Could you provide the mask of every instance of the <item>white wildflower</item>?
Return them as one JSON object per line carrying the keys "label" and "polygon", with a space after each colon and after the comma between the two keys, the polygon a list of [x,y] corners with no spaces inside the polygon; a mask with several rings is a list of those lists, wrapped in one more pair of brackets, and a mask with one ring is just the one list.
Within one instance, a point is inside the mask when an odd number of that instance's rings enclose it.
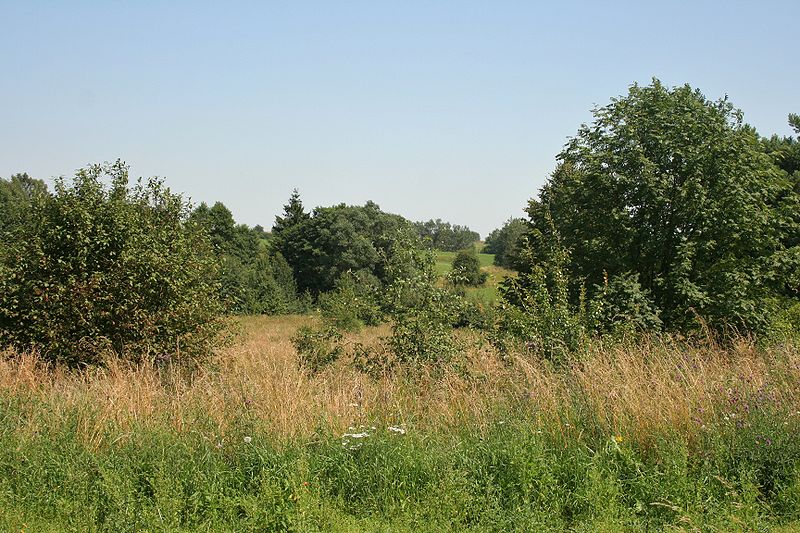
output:
{"label": "white wildflower", "polygon": [[250,436],[245,436],[243,439],[244,443],[248,444],[251,443],[252,439]]}
{"label": "white wildflower", "polygon": [[406,430],[400,427],[392,426],[387,427],[388,432],[389,431],[400,435],[404,435],[406,434]]}

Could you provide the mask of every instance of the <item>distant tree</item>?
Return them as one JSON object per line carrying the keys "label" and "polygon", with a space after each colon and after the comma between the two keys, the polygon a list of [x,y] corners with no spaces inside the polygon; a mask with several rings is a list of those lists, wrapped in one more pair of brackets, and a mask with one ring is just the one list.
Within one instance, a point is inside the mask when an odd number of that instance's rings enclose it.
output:
{"label": "distant tree", "polygon": [[25,173],[12,175],[8,180],[0,178],[0,241],[2,241],[2,234],[13,227],[22,223],[28,213],[32,201],[35,196],[48,193],[44,181],[32,178]]}
{"label": "distant tree", "polygon": [[204,203],[197,207],[192,214],[192,220],[205,229],[209,236],[220,263],[218,278],[221,297],[229,312],[247,314],[275,314],[299,311],[300,304],[296,292],[296,286],[291,276],[287,277],[285,268],[286,263],[283,257],[266,249],[258,232],[244,224],[237,224],[230,210],[222,202],[217,202],[210,208]]}
{"label": "distant tree", "polygon": [[463,285],[475,287],[483,285],[486,281],[488,277],[487,273],[482,271],[480,267],[480,262],[474,247],[469,247],[458,252],[452,263],[452,268],[448,275],[449,280],[455,285]]}
{"label": "distant tree", "polygon": [[482,253],[495,254],[494,261],[495,265],[511,269],[515,268],[515,264],[519,258],[519,248],[521,239],[530,228],[528,222],[521,218],[509,218],[502,227],[494,230],[487,236]]}
{"label": "distant tree", "polygon": [[284,207],[284,211],[283,216],[277,216],[274,224],[272,230],[273,235],[280,236],[285,230],[301,223],[310,218],[309,214],[305,212],[298,189],[294,189],[288,203]]}
{"label": "distant tree", "polygon": [[440,219],[432,220],[424,222],[415,222],[414,225],[419,236],[423,239],[428,239],[433,248],[444,251],[457,251],[469,247],[479,240],[480,236],[477,232],[470,230],[467,226],[453,225]]}
{"label": "distant tree", "polygon": [[300,291],[309,291],[315,295],[333,289],[338,278],[345,272],[367,271],[383,282],[387,279],[386,265],[394,252],[393,243],[402,235],[409,236],[414,234],[411,224],[402,217],[381,211],[378,205],[368,201],[364,206],[349,206],[342,204],[336,206],[315,208],[311,216],[278,232],[273,245],[285,258],[292,267]]}
{"label": "distant tree", "polygon": [[781,289],[786,283],[786,272],[776,265],[790,256],[788,236],[775,207],[789,193],[787,180],[764,153],[753,129],[742,123],[742,115],[725,99],[713,103],[688,85],[670,90],[655,79],[649,87],[631,86],[628,95],[594,111],[594,123],[583,126],[558,157],[559,165],[537,200],[531,200],[527,209],[533,229],[529,234],[532,265],[548,262],[546,242],[559,241],[569,253],[565,269],[573,283],[573,298],[578,298],[577,284],[585,284],[591,298],[593,287],[600,287],[604,278],[624,275],[640,284],[640,293],[652,299],[651,308],[660,310],[659,319],[669,328],[690,328],[698,314],[714,328],[734,327],[760,331],[769,325]]}

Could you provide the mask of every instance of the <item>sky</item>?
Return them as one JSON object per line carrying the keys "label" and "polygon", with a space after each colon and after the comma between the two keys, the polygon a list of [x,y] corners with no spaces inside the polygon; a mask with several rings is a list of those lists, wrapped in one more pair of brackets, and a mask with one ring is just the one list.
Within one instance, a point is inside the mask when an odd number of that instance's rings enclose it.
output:
{"label": "sky", "polygon": [[306,207],[376,202],[385,210],[416,220],[436,218],[467,226],[485,236],[511,216],[524,216],[524,206],[547,180],[567,139],[592,118],[591,110],[656,77],[670,87],[688,83],[713,100],[726,95],[762,135],[791,135],[786,115],[800,112],[800,69],[797,65],[797,31],[800,1],[539,2],[535,1],[322,1],[228,2],[0,1],[0,178],[22,171],[43,179],[70,175],[89,164],[122,159],[130,165],[132,176],[159,176],[194,203],[223,201],[239,222],[269,228],[296,187]]}

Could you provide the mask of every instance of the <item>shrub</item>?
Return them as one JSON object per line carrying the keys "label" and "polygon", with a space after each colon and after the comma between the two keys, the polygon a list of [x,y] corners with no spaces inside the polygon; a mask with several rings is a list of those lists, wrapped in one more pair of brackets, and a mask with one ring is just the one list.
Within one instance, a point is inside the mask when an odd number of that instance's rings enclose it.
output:
{"label": "shrub", "polygon": [[[569,296],[570,279],[564,268],[569,256],[568,252],[554,244],[549,251],[548,261],[531,265],[528,272],[521,272],[516,278],[508,278],[501,283],[500,290],[502,298],[500,316],[491,341],[505,354],[511,346],[524,343],[526,348],[554,362],[561,363],[565,362],[569,354],[584,346],[588,338],[587,317],[582,293],[578,305],[572,305]],[[531,250],[525,249],[522,253],[522,257],[530,257]]]}
{"label": "shrub", "polygon": [[480,262],[474,248],[475,247],[462,250],[457,254],[452,263],[452,269],[448,274],[449,280],[455,285],[463,285],[476,287],[484,284],[488,278],[488,274],[480,270]]}
{"label": "shrub", "polygon": [[346,272],[338,279],[334,290],[320,295],[319,302],[323,317],[335,327],[348,331],[358,331],[365,325],[376,325],[380,323],[382,316],[379,300],[381,285],[377,278],[367,271],[360,271],[355,273]]}
{"label": "shrub", "polygon": [[[37,349],[49,360],[74,365],[99,362],[104,353],[111,350],[117,355],[131,360],[170,354],[193,357],[206,354],[220,341],[221,307],[214,282],[216,265],[205,234],[187,220],[188,206],[179,195],[172,194],[158,178],[139,183],[132,188],[128,186],[128,167],[118,160],[115,164],[95,165],[79,171],[70,183],[57,178],[53,195],[36,195],[31,198],[29,223],[16,227],[0,257],[0,344],[20,349]],[[102,185],[102,177],[110,178],[110,186]]]}
{"label": "shrub", "polygon": [[327,366],[339,359],[343,352],[342,342],[343,336],[335,327],[316,328],[305,326],[300,328],[292,340],[298,354],[300,365],[313,373],[317,373]]}

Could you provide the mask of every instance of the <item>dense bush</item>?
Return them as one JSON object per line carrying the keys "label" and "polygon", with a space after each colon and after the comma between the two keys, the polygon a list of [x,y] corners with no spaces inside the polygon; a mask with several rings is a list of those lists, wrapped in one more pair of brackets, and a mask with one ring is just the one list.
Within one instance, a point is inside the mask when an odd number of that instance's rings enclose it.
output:
{"label": "dense bush", "polygon": [[221,309],[215,280],[216,262],[204,231],[188,221],[188,207],[181,197],[172,193],[156,178],[128,187],[128,167],[119,161],[113,164],[91,166],[78,172],[72,181],[56,180],[54,193],[31,196],[27,223],[16,227],[0,253],[0,344],[21,349],[37,349],[48,359],[73,365],[97,362],[109,349],[122,357],[133,359],[165,355],[196,356],[207,354],[219,339]]}
{"label": "dense bush", "polygon": [[337,328],[347,331],[356,331],[365,325],[373,326],[379,324],[383,317],[381,297],[381,285],[376,277],[365,271],[361,271],[356,273],[346,272],[337,280],[334,290],[321,294],[319,298],[319,303],[323,318]]}
{"label": "dense bush", "polygon": [[480,262],[473,246],[460,251],[453,260],[452,264],[452,268],[448,274],[448,278],[453,285],[477,287],[483,285],[486,281],[488,277],[487,273],[482,271],[480,267]]}
{"label": "dense bush", "polygon": [[660,331],[662,326],[658,313],[647,290],[642,288],[638,280],[638,274],[621,274],[610,280],[605,280],[603,285],[595,288],[594,295],[590,305],[593,322],[593,327],[597,332],[608,333],[639,332],[653,332]]}
{"label": "dense bush", "polygon": [[338,359],[344,353],[342,344],[343,336],[337,328],[329,326],[316,328],[308,326],[300,328],[292,339],[293,344],[298,354],[300,366],[313,373],[318,372]]}
{"label": "dense bush", "polygon": [[569,257],[568,251],[551,242],[547,262],[531,262],[532,251],[527,247],[521,254],[531,266],[517,276],[507,278],[500,284],[501,307],[496,328],[491,338],[503,355],[518,350],[530,352],[556,363],[565,363],[571,354],[584,347],[589,335],[590,318],[587,312],[585,298],[582,293],[577,304],[572,303],[569,296],[570,280],[565,268]]}

